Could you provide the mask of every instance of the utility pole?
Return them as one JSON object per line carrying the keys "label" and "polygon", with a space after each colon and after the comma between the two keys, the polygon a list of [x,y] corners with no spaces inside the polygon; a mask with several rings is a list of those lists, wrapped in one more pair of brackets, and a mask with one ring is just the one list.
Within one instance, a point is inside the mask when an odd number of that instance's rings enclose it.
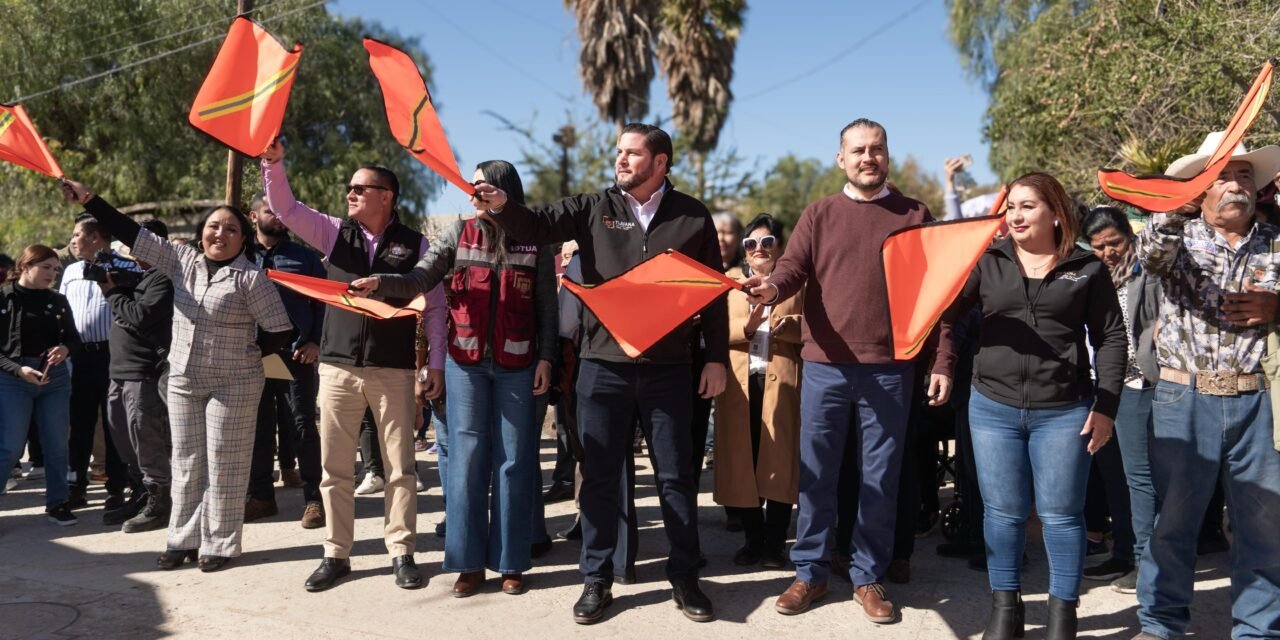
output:
{"label": "utility pole", "polygon": [[566,124],[557,131],[552,137],[554,143],[560,147],[561,154],[559,159],[560,179],[560,197],[569,197],[572,193],[570,187],[570,150],[576,143],[576,132],[573,124]]}
{"label": "utility pole", "polygon": [[[242,178],[243,156],[234,150],[229,150],[228,155],[225,197],[225,203],[234,206],[240,206],[243,195]],[[253,0],[237,0],[237,14],[248,17],[253,8]]]}

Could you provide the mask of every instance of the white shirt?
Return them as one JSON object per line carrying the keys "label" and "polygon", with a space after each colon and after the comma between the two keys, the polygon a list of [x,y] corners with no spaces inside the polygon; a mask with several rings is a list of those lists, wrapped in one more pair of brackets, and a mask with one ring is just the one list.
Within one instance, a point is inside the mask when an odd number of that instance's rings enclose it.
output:
{"label": "white shirt", "polygon": [[846,182],[843,188],[843,193],[852,200],[859,201],[873,201],[881,199],[888,196],[891,192],[885,184],[879,192],[869,199],[864,197],[853,189],[851,185]]}
{"label": "white shirt", "polygon": [[642,204],[636,198],[626,191],[622,192],[633,212],[636,216],[643,230],[647,231],[647,229],[658,209],[666,189],[666,182],[664,181],[660,187],[651,196],[648,201]]}
{"label": "white shirt", "polygon": [[765,306],[763,313],[763,320],[752,336],[749,348],[749,375],[766,373],[770,357],[770,315],[772,310],[772,306]]}

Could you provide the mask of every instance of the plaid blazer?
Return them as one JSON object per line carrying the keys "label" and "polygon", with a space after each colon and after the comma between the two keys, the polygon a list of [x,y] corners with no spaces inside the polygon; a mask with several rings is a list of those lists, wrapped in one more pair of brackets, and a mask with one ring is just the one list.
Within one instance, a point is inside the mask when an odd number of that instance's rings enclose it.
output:
{"label": "plaid blazer", "polygon": [[182,375],[262,376],[261,351],[256,341],[256,326],[268,332],[290,331],[292,326],[275,286],[260,269],[241,255],[209,278],[206,259],[202,253],[190,247],[170,243],[145,230],[140,230],[132,251],[136,257],[153,265],[173,281],[175,310],[169,360],[172,373]]}

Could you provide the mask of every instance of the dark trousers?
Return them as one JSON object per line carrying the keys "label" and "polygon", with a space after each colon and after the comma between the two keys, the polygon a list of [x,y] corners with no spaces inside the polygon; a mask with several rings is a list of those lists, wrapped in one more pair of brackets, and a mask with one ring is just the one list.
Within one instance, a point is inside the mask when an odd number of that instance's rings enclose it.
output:
{"label": "dark trousers", "polygon": [[[738,515],[742,522],[747,545],[780,551],[785,544],[791,516],[792,504],[770,500],[762,500],[763,507],[750,508],[736,507],[726,507],[726,513]],[[750,418],[749,423],[753,456],[753,460],[758,460],[761,438],[764,386],[764,373],[750,375],[748,379],[748,394]]]}
{"label": "dark trousers", "polygon": [[285,361],[294,380],[266,380],[259,405],[249,483],[249,495],[257,499],[274,501],[273,461],[278,433],[280,444],[281,469],[288,468],[284,464],[287,449],[293,451],[297,458],[299,473],[304,484],[302,493],[306,502],[320,502],[321,463],[319,434],[316,423],[317,371],[315,365],[304,365],[288,357]]}
{"label": "dark trousers", "polygon": [[1085,514],[1087,531],[1097,532],[1106,530],[1108,513],[1110,518],[1109,525],[1113,535],[1112,556],[1133,563],[1135,555],[1135,535],[1131,515],[1129,491],[1118,439],[1112,439],[1094,455],[1086,498]]}
{"label": "dark trousers", "polygon": [[587,582],[601,582],[611,586],[615,570],[615,555],[619,542],[619,516],[625,496],[619,491],[628,458],[632,456],[634,425],[637,414],[645,437],[649,443],[665,530],[671,548],[665,573],[673,584],[696,578],[699,548],[692,466],[692,443],[687,430],[691,418],[689,365],[637,364],[582,360],[577,384],[579,425],[584,450],[583,477],[579,495],[583,536],[580,569]]}
{"label": "dark trousers", "polygon": [[[691,369],[691,391],[692,413],[689,429],[691,445],[693,481],[696,500],[696,491],[699,486],[707,448],[707,438],[712,409],[712,398],[701,398],[698,389],[702,372],[705,365],[705,349],[696,343],[692,348],[693,358]],[[695,332],[695,339],[701,335]]]}
{"label": "dark trousers", "polygon": [[968,382],[971,378],[965,377],[966,385],[954,387],[952,404],[955,409],[957,487],[960,495],[961,507],[961,520],[963,524],[963,534],[956,542],[966,542],[978,549],[985,548],[984,523],[984,514],[985,508],[978,481],[969,419],[968,404],[971,386]]}
{"label": "dark trousers", "polygon": [[555,406],[555,420],[557,443],[555,465],[551,477],[553,485],[573,485],[577,463],[572,454],[572,448],[569,441],[570,433],[574,430],[569,427],[569,421],[576,420],[572,406],[572,394],[565,394]]}
{"label": "dark trousers", "polygon": [[[100,419],[103,425],[106,453],[107,492],[113,494],[121,494],[128,482],[128,471],[115,446],[109,426],[107,406],[109,379],[110,355],[105,342],[93,351],[84,351],[72,357],[71,424],[69,442],[69,457],[70,469],[76,476],[71,485],[72,494],[84,493],[88,485],[88,469],[93,448],[96,428]],[[55,469],[46,472],[59,472]]]}
{"label": "dark trousers", "polygon": [[[371,410],[366,410],[360,429],[358,440],[361,458],[366,473],[372,473],[376,476],[385,479],[384,465],[378,440],[376,425]],[[445,486],[445,481],[442,477],[441,484]],[[445,467],[441,464],[442,472]]]}
{"label": "dark trousers", "polygon": [[44,467],[44,461],[43,450],[39,436],[39,428],[36,417],[33,415],[29,429],[27,446],[28,454],[28,460],[33,468],[38,467]]}
{"label": "dark trousers", "polygon": [[[847,364],[836,365],[806,361],[801,389],[800,500],[796,542],[790,555],[797,568],[797,578],[813,584],[825,584],[830,573],[831,535],[837,519],[837,490],[844,467],[857,466],[860,472],[851,571],[854,585],[880,582],[892,554],[899,476],[911,395],[912,363],[898,363],[881,365]],[[845,452],[850,440],[857,442],[857,455],[846,458]]]}
{"label": "dark trousers", "polygon": [[109,427],[119,455],[125,461],[132,489],[138,491],[149,485],[168,488],[171,482],[171,436],[167,409],[159,396],[158,379],[146,380],[111,380],[108,395]]}

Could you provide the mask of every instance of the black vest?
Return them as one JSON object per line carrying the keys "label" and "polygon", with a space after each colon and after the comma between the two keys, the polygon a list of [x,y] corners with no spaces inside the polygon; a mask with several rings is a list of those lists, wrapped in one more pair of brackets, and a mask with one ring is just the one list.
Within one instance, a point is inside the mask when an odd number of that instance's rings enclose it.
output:
{"label": "black vest", "polygon": [[[362,367],[383,367],[415,370],[415,340],[417,317],[378,320],[365,315],[330,306],[325,314],[322,336],[320,361]],[[327,274],[329,280],[349,283],[359,278],[381,273],[405,274],[411,271],[421,257],[420,252],[423,236],[394,219],[384,232],[379,245],[372,249],[366,247],[364,232],[355,221],[348,219],[340,226],[339,235],[330,253]],[[397,307],[409,304],[409,299],[387,298],[375,293],[374,297]],[[368,257],[370,249],[376,252],[371,267]]]}

